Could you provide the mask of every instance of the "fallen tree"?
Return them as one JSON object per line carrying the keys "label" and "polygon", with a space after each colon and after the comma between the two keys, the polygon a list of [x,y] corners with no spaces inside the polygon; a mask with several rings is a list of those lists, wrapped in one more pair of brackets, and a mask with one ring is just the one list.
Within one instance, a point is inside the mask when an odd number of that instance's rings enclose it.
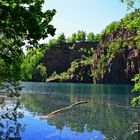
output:
{"label": "fallen tree", "polygon": [[86,104],[90,102],[88,101],[80,101],[78,102],[77,102],[73,104],[70,105],[70,106],[56,110],[48,114],[49,115],[40,116],[41,119],[47,119],[51,117],[52,117],[52,116],[65,111],[70,109],[74,107],[82,104]]}

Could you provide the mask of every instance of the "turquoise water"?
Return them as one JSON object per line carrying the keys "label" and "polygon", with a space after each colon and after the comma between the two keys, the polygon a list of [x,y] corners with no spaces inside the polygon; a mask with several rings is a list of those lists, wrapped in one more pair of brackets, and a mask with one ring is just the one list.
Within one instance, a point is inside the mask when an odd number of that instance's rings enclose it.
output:
{"label": "turquoise water", "polygon": [[[138,140],[139,133],[135,133],[137,122],[140,122],[140,110],[131,107],[131,101],[134,96],[134,93],[131,94],[132,86],[128,85],[99,85],[87,84],[53,83],[42,83],[24,82],[20,85],[24,87],[21,93],[22,100],[21,101],[21,108],[16,112],[21,112],[25,115],[21,118],[11,119],[6,118],[1,120],[0,127],[0,132],[1,140],[9,132],[9,137],[16,138],[16,140],[80,140]],[[87,101],[88,99],[89,103],[79,105],[64,111],[58,113],[46,119],[41,119],[41,117],[59,109],[64,108],[70,105],[79,101]],[[3,122],[4,126],[10,126],[6,128],[1,127]],[[12,131],[7,131],[9,130],[12,125]]]}

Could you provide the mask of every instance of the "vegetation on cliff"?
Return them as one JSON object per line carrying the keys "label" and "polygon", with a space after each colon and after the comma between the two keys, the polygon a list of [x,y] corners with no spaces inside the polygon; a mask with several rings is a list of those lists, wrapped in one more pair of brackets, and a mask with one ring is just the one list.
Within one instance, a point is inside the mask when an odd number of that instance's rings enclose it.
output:
{"label": "vegetation on cliff", "polygon": [[[10,3],[7,1],[1,1],[1,12],[2,18],[0,22],[1,29],[0,30],[1,35],[0,42],[1,42],[0,49],[0,77],[1,81],[17,81],[21,79],[31,81],[45,81],[50,77],[62,81],[82,82],[107,83],[114,81],[114,83],[128,83],[133,78],[135,74],[139,73],[140,37],[140,29],[139,25],[140,17],[140,9],[137,9],[129,14],[127,14],[124,18],[117,22],[113,22],[107,26],[105,30],[100,34],[95,35],[91,32],[92,33],[87,34],[83,31],[78,31],[77,33],[73,33],[71,37],[66,38],[63,32],[57,39],[53,39],[48,42],[48,44],[39,45],[38,42],[41,38],[46,38],[49,34],[54,36],[55,28],[50,24],[56,11],[54,10],[49,10],[45,12],[41,11],[44,1],[36,0],[25,2],[23,1],[17,2],[11,1]],[[67,62],[67,66],[63,71],[63,67],[57,74],[57,70],[50,71],[50,70],[46,65],[44,61],[50,61],[45,59],[46,52],[50,50],[55,50],[57,55],[57,50],[55,48],[63,49],[62,56],[69,53],[77,57],[72,57],[70,61]],[[100,42],[95,46],[90,46],[89,48],[83,47],[76,48],[77,44],[83,45],[85,41],[86,42]],[[29,47],[28,48],[28,52],[26,56],[24,56],[22,49],[25,39],[29,44],[25,46]],[[130,0],[125,0],[127,1],[122,1],[127,3],[129,8],[134,5],[134,1]],[[116,67],[120,59],[122,64],[120,67]],[[30,48],[34,46],[34,47],[42,46],[39,48]],[[56,59],[56,64],[59,65],[59,61],[58,63]],[[121,73],[123,75],[116,75]],[[71,55],[67,55],[68,57]],[[115,77],[119,77],[118,79]]]}
{"label": "vegetation on cliff", "polygon": [[[62,51],[63,49],[62,56],[64,52],[65,53],[70,52],[72,53],[70,54],[77,55],[76,58],[79,58],[79,54],[82,61],[81,55],[83,58],[84,59],[88,59],[84,61],[86,61],[90,59],[92,59],[93,52],[95,48],[94,42],[97,42],[99,39],[101,35],[97,34],[97,36],[92,33],[87,34],[83,31],[78,31],[77,35],[76,33],[72,34],[72,36],[67,39],[66,38],[64,34],[65,33],[60,34],[56,39],[52,39],[46,44],[42,44],[40,47],[40,48],[29,49],[26,56],[25,55],[24,60],[22,66],[22,78],[23,80],[32,81],[45,81],[45,78],[48,78],[45,76],[49,76],[51,77],[48,79],[57,79],[58,75],[55,71],[57,71],[57,68],[56,70],[49,72],[50,70],[46,65],[46,75],[41,77],[43,77],[41,80],[40,75],[36,75],[36,69],[40,64],[44,67],[47,60],[44,60],[45,54],[47,51],[49,55],[52,55],[49,57],[55,57],[53,58],[57,61],[56,57],[59,55],[60,59],[62,60],[61,55],[56,53]],[[59,76],[61,80],[62,81],[66,80],[63,72],[62,74],[58,73],[62,76]],[[55,65],[59,65],[60,65],[58,61]],[[77,60],[75,59],[71,58],[75,61]],[[68,78],[69,76],[67,75],[66,77]],[[89,41],[90,41],[90,43],[86,42]],[[82,42],[86,44],[82,44],[82,43]],[[80,45],[84,46],[84,47],[80,47],[82,46]],[[85,45],[87,46],[86,48]],[[45,71],[45,68],[43,68],[44,69]],[[38,72],[41,73],[43,72]],[[56,78],[51,78],[54,77]],[[54,51],[54,55],[53,53]],[[70,63],[69,65],[71,65]],[[54,67],[55,70],[55,66]],[[40,70],[42,70],[41,68]],[[81,42],[81,45],[80,44]],[[73,65],[72,66],[73,68]]]}
{"label": "vegetation on cliff", "polygon": [[[138,74],[132,79],[135,83],[133,90],[134,93],[135,91],[138,95],[138,93],[140,90],[140,74]],[[136,96],[138,97],[133,98],[132,103],[134,108],[135,107],[137,106],[140,105],[140,96]]]}
{"label": "vegetation on cliff", "polygon": [[[34,53],[38,49],[31,51],[33,56],[27,55],[25,59],[33,59],[33,60],[37,59],[36,64],[34,69],[32,64],[31,68],[32,70],[27,73],[31,75],[30,78],[24,78],[24,80],[33,80],[32,76],[35,77],[33,70],[35,70],[40,63],[46,67],[47,81],[67,81],[78,82],[111,83],[131,83],[131,79],[133,78],[135,74],[139,73],[139,63],[140,33],[140,29],[139,25],[140,17],[140,9],[136,9],[136,10],[125,16],[124,18],[117,22],[113,22],[107,26],[105,30],[100,34],[95,35],[91,32],[92,33],[87,34],[83,31],[78,31],[78,33],[73,33],[72,36],[67,39],[63,33],[55,39],[50,40],[47,44],[42,45],[45,49],[39,54],[43,53],[41,57],[37,56],[33,58]],[[60,72],[56,69],[50,70],[50,66],[47,65],[46,62],[51,63],[54,61],[56,66],[58,64],[61,68]],[[83,43],[88,41],[93,42],[98,42],[95,48],[95,45],[91,46],[87,49],[87,46]],[[80,56],[72,58],[72,62],[67,53],[75,56],[79,55]],[[23,65],[28,65],[29,61],[24,61]],[[83,45],[83,47],[78,48],[78,44]],[[50,52],[53,56],[48,56]],[[63,65],[66,65],[68,65],[65,69]],[[45,78],[40,80],[45,82]],[[63,63],[65,61],[62,59],[66,59],[66,63]],[[60,58],[56,57],[60,54]],[[61,67],[61,61],[63,62]],[[70,53],[73,51],[75,53]],[[40,79],[39,77],[36,79]]]}
{"label": "vegetation on cliff", "polygon": [[[114,22],[109,25],[108,25],[103,34],[103,36],[98,45],[97,54],[100,58],[100,59],[95,60],[97,64],[94,67],[94,69],[101,70],[103,71],[97,75],[97,78],[101,78],[104,80],[106,71],[107,73],[108,68],[111,64],[113,67],[113,59],[115,62],[115,58],[117,59],[121,53],[125,54],[123,55],[125,56],[120,56],[125,61],[127,61],[123,63],[126,65],[126,63],[131,63],[135,64],[132,66],[132,64],[128,64],[132,72],[133,66],[135,70],[135,71],[129,79],[129,82],[134,76],[134,75],[138,73],[139,71],[139,55],[140,41],[139,43],[140,37],[140,30],[139,26],[140,16],[140,9],[138,9],[133,12],[132,12],[118,22]],[[124,71],[128,71],[129,70],[128,66],[125,66]],[[137,58],[137,60],[133,60],[136,58]],[[120,65],[119,62],[118,65]]]}

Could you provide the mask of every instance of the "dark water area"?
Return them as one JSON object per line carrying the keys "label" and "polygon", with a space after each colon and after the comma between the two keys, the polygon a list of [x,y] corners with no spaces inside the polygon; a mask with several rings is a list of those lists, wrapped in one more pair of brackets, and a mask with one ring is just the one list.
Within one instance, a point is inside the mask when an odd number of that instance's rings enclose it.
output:
{"label": "dark water area", "polygon": [[[131,85],[103,85],[83,84],[61,83],[42,83],[24,82],[20,85],[24,87],[21,93],[21,107],[17,112],[23,112],[24,116],[20,119],[18,118],[14,120],[6,119],[2,119],[1,122],[0,126],[2,126],[1,124],[10,125],[6,128],[0,127],[0,134],[1,140],[3,140],[4,136],[8,130],[9,127],[12,126],[12,130],[8,132],[10,137],[15,138],[16,136],[16,140],[138,140],[139,135],[136,131],[138,122],[140,122],[140,110],[132,108],[131,105],[132,98],[135,96],[134,93],[131,93],[132,87]],[[80,101],[89,101],[89,103],[85,104],[78,105],[74,107],[56,114],[46,119],[42,119],[40,116],[49,114],[54,111],[63,108]],[[12,103],[7,102],[6,106],[12,106]]]}

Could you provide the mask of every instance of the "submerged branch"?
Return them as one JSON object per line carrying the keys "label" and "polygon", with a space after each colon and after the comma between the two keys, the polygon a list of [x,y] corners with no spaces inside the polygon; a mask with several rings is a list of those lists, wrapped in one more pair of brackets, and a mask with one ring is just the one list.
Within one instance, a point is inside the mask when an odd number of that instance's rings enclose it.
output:
{"label": "submerged branch", "polygon": [[47,119],[51,117],[52,116],[67,110],[72,108],[73,107],[77,106],[77,105],[89,103],[89,101],[79,101],[81,102],[77,102],[75,103],[70,105],[70,106],[60,109],[59,109],[48,114],[49,115],[40,116],[41,119]]}

